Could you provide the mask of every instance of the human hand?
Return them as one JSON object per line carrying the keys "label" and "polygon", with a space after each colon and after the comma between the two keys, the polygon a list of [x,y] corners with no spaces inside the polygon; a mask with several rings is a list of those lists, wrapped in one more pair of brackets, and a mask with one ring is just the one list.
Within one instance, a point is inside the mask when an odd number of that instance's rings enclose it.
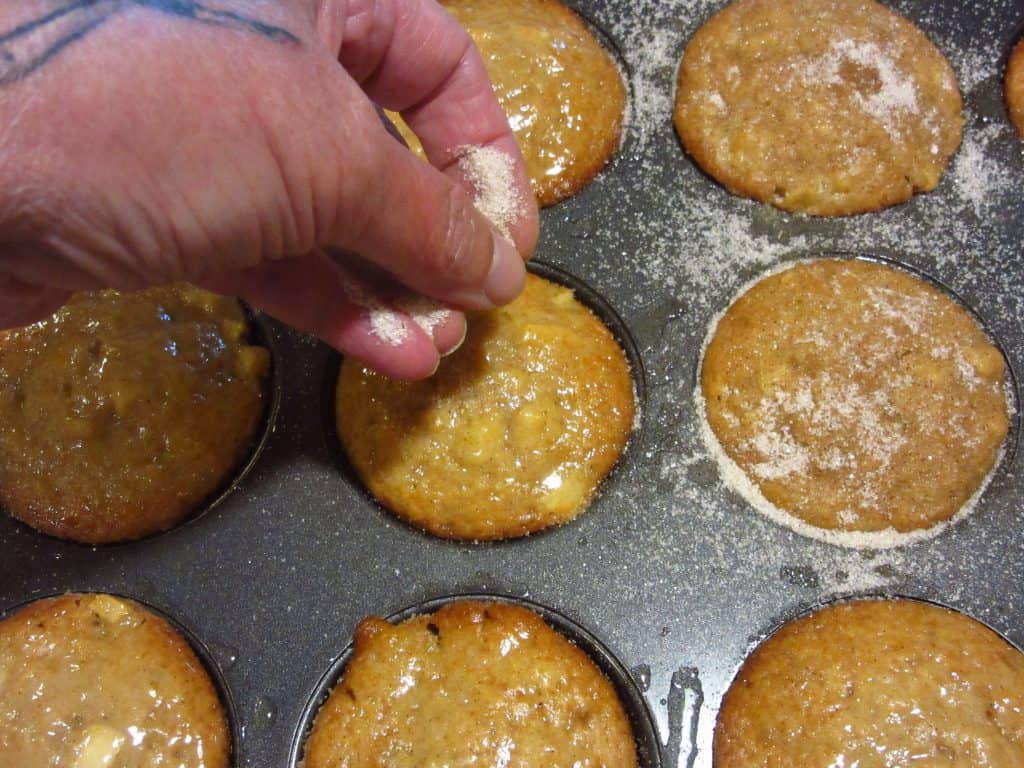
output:
{"label": "human hand", "polygon": [[[520,154],[470,38],[431,0],[154,0],[34,0],[0,7],[0,328],[33,322],[56,310],[71,291],[113,287],[126,290],[181,279],[235,295],[391,375],[416,378],[431,374],[440,354],[459,344],[466,326],[460,311],[416,317],[404,287],[460,309],[491,307],[512,300],[523,284],[522,256],[531,254],[537,238],[537,210]],[[508,224],[514,247],[473,207],[473,185],[463,156],[477,146],[505,159],[510,198],[517,204]],[[374,103],[399,112],[420,138],[434,167],[420,161],[394,140],[382,125]]]}

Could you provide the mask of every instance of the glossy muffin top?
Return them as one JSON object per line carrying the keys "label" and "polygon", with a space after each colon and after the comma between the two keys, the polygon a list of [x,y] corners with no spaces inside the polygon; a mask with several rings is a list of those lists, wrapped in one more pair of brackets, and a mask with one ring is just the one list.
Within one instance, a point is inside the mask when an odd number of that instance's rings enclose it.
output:
{"label": "glossy muffin top", "polygon": [[[587,26],[575,13],[556,0],[443,0],[443,5],[467,29],[481,51],[498,100],[502,104],[523,154],[539,205],[548,206],[574,194],[588,184],[618,150],[626,103],[626,89],[614,60]],[[417,139],[399,119],[395,121],[407,142],[422,155]]]}
{"label": "glossy muffin top", "polygon": [[496,766],[531,768],[538,766],[573,766],[577,768],[632,768],[638,764],[632,729],[614,688],[586,654],[527,609],[511,605],[461,601],[395,626],[379,619],[367,619],[357,627],[354,652],[340,681],[318,714],[304,754],[305,768],[367,768],[385,765],[394,768]]}
{"label": "glossy muffin top", "polygon": [[215,688],[189,644],[163,619],[131,601],[103,594],[73,594],[36,601],[0,622],[0,764],[20,768],[166,768],[228,768],[230,745],[227,723]]}
{"label": "glossy muffin top", "polygon": [[630,371],[623,351],[605,325],[577,300],[571,290],[530,274],[524,293],[505,308],[469,314],[467,340],[456,353],[444,359],[432,379],[412,383],[386,379],[349,358],[343,362],[337,389],[336,410],[338,431],[347,456],[370,491],[389,509],[415,525],[440,536],[463,539],[497,539],[519,536],[571,520],[583,511],[598,485],[620,456],[632,431],[635,403]]}
{"label": "glossy muffin top", "polygon": [[17,518],[51,535],[92,543],[134,539],[174,526],[220,486],[249,451],[264,411],[268,351],[248,344],[248,322],[237,300],[218,296],[184,284],[129,293],[106,291],[78,295],[48,320],[14,331],[0,332],[0,505]]}
{"label": "glossy muffin top", "polygon": [[774,768],[778,766],[840,766],[866,768],[925,766],[929,768],[1007,768],[1024,765],[1024,655],[980,623],[947,609],[907,600],[867,600],[835,605],[784,626],[757,649],[741,669],[723,701],[714,739],[715,768]]}

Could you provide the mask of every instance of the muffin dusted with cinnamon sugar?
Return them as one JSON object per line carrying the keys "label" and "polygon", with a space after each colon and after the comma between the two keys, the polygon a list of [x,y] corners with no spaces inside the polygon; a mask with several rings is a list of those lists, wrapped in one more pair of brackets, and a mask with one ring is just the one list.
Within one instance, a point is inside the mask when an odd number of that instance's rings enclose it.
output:
{"label": "muffin dusted with cinnamon sugar", "polygon": [[742,667],[723,701],[714,738],[715,768],[819,767],[900,768],[919,765],[934,768],[1014,768],[1024,765],[1024,656],[991,630],[964,615],[931,605],[907,600],[866,600],[834,605],[786,625],[762,644]]}
{"label": "muffin dusted with cinnamon sugar", "polygon": [[599,484],[621,455],[632,430],[635,406],[631,374],[624,353],[606,326],[574,297],[571,290],[530,274],[523,294],[505,308],[469,314],[467,339],[458,351],[443,360],[435,376],[419,383],[390,380],[349,358],[344,361],[337,386],[336,411],[338,433],[349,460],[374,496],[400,517],[436,535],[461,539],[498,539],[520,536],[571,520],[583,511]]}
{"label": "muffin dusted with cinnamon sugar", "polygon": [[979,488],[994,465],[1008,430],[1004,357],[967,313],[941,291],[899,270],[864,260],[822,260],[797,264],[756,283],[735,301],[717,324],[702,363],[701,383],[711,435],[771,504],[816,528],[849,532],[912,531],[928,528],[955,515]]}
{"label": "muffin dusted with cinnamon sugar", "polygon": [[575,766],[591,768],[632,768],[637,765],[637,751],[630,723],[614,688],[587,655],[526,608],[506,604],[460,601],[394,626],[380,619],[367,619],[357,627],[353,654],[341,679],[318,714],[303,757],[306,768],[346,768],[445,766]]}
{"label": "muffin dusted with cinnamon sugar", "polygon": [[961,97],[950,64],[918,28],[874,0],[736,0],[701,27],[688,44],[679,73],[675,124],[687,150],[702,168],[735,193],[790,210],[822,215],[842,215],[874,210],[907,200],[916,192],[935,188],[962,136]]}
{"label": "muffin dusted with cinnamon sugar", "polygon": [[228,727],[216,689],[189,644],[163,619],[130,600],[103,594],[71,594],[33,602],[0,622],[0,765],[12,768],[152,768],[163,765],[178,768],[228,768],[230,752]]}
{"label": "muffin dusted with cinnamon sugar", "polygon": [[[509,122],[521,148],[539,205],[548,206],[574,194],[590,182],[618,150],[626,102],[626,89],[616,63],[581,18],[558,0],[442,0],[442,4],[470,33],[483,56],[496,95],[509,117]],[[422,154],[417,140],[405,124],[391,115],[408,143]]]}

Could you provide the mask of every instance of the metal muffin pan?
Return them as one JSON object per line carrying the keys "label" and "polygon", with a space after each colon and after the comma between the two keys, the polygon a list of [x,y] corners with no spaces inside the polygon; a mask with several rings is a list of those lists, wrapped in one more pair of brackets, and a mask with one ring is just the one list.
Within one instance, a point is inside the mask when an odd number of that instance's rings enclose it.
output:
{"label": "metal muffin pan", "polygon": [[676,68],[688,38],[725,0],[569,0],[615,47],[630,81],[631,111],[620,156],[582,193],[545,211],[537,259],[555,265],[594,290],[617,313],[640,354],[646,387],[642,426],[587,514],[560,528],[516,541],[488,544],[453,543],[423,535],[380,509],[344,468],[323,403],[337,369],[337,356],[323,345],[272,322],[266,324],[279,382],[279,408],[253,466],[216,506],[175,530],[134,544],[92,548],[51,539],[5,517],[0,520],[0,612],[35,598],[65,591],[110,591],[152,605],[190,631],[221,675],[233,705],[236,765],[257,768],[287,767],[305,712],[363,616],[388,616],[447,594],[477,593],[527,599],[548,607],[592,633],[633,675],[649,704],[661,743],[661,765],[707,768],[718,704],[751,645],[783,621],[831,599],[860,594],[896,595],[938,602],[978,618],[1019,646],[1024,642],[1024,471],[1019,458],[1007,459],[971,516],[930,542],[883,552],[857,552],[802,538],[764,518],[721,482],[717,467],[704,451],[692,403],[700,349],[710,319],[727,305],[741,285],[786,259],[841,252],[885,256],[946,286],[976,311],[1017,372],[1024,370],[1024,255],[1019,236],[1024,219],[1024,147],[1008,124],[1002,100],[1003,62],[1024,18],[1023,0],[959,3],[952,0],[897,0],[890,4],[927,32],[956,68],[965,100],[965,142],[938,189],[888,211],[829,221],[790,215],[734,197],[706,177],[683,152],[670,123]]}

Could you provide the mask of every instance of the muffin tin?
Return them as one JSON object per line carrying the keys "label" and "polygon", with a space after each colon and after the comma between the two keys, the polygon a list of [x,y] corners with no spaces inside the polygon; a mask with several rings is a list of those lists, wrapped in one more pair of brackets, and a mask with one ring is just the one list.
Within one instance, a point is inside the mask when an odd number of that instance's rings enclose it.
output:
{"label": "muffin tin", "polygon": [[927,32],[957,70],[965,100],[965,141],[938,189],[888,211],[832,221],[793,216],[732,196],[701,173],[680,148],[670,123],[676,68],[687,39],[723,0],[579,0],[571,2],[614,46],[630,83],[632,109],[621,153],[593,184],[575,197],[545,211],[537,260],[559,268],[613,328],[632,356],[643,415],[630,446],[587,513],[563,527],[517,541],[478,545],[442,541],[415,531],[378,507],[344,466],[328,410],[339,358],[322,344],[269,321],[260,320],[274,357],[274,396],[264,442],[247,471],[212,508],[171,532],[131,544],[92,548],[54,540],[4,517],[0,521],[0,612],[34,598],[70,590],[115,592],[151,605],[186,628],[221,682],[235,733],[236,766],[278,768],[293,764],[311,709],[340,669],[356,623],[366,615],[396,616],[446,595],[470,593],[537,602],[549,620],[588,650],[622,692],[642,744],[659,743],[644,765],[711,767],[710,747],[718,704],[749,648],[777,625],[831,599],[860,594],[898,595],[938,602],[980,619],[1020,646],[1024,639],[1024,467],[1008,455],[972,515],[931,541],[884,552],[845,550],[801,537],[765,519],[722,483],[717,466],[704,450],[693,405],[700,348],[710,320],[728,304],[741,284],[787,260],[839,252],[884,256],[945,286],[974,309],[1017,370],[1024,364],[1024,254],[1019,240],[1024,217],[1024,146],[1009,125],[1002,102],[1002,66],[1024,18],[1024,2],[1003,0],[971,4],[902,0],[891,4]]}

